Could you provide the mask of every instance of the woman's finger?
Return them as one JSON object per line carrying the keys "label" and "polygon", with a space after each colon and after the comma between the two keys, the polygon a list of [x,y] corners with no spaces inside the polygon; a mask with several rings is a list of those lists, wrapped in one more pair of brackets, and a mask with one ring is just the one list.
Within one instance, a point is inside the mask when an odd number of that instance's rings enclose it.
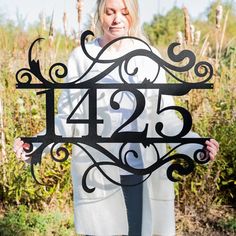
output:
{"label": "woman's finger", "polygon": [[210,159],[213,161],[215,159],[215,155],[214,155],[211,153],[209,153]]}
{"label": "woman's finger", "polygon": [[213,155],[215,156],[217,153],[217,151],[215,147],[207,146],[207,150]]}
{"label": "woman's finger", "polygon": [[218,152],[219,149],[219,143],[214,139],[210,139],[210,143],[213,144],[216,148]]}
{"label": "woman's finger", "polygon": [[210,159],[213,160],[215,159],[215,155],[216,156],[219,149],[219,144],[215,139],[212,139],[208,140],[205,142],[206,146],[207,151],[208,149]]}
{"label": "woman's finger", "polygon": [[17,158],[21,159],[21,156],[23,151],[23,147],[21,147],[16,150],[16,154]]}
{"label": "woman's finger", "polygon": [[30,148],[30,144],[26,143],[25,144],[24,142],[23,147],[25,150],[29,150]]}
{"label": "woman's finger", "polygon": [[211,142],[211,140],[209,141],[207,140],[205,144],[208,146],[206,147],[210,147],[216,150],[217,153],[219,149],[219,145],[217,141],[215,139],[213,142],[213,138]]}

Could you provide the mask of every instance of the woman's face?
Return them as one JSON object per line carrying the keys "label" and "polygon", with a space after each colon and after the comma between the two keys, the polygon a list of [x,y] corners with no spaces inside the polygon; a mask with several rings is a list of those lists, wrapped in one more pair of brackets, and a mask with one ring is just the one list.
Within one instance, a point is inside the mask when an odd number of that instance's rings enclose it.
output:
{"label": "woman's face", "polygon": [[101,18],[103,33],[104,31],[103,39],[107,42],[108,42],[116,38],[124,36],[127,36],[130,28],[131,22],[131,18],[124,2],[124,0],[106,0],[105,4],[105,8],[103,14],[101,15],[102,19]]}

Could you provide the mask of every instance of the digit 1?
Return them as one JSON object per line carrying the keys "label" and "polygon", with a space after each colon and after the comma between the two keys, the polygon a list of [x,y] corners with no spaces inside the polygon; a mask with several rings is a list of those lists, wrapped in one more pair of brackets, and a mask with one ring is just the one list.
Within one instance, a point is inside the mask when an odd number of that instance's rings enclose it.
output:
{"label": "digit 1", "polygon": [[44,94],[46,94],[46,132],[45,136],[49,137],[47,138],[51,138],[55,137],[55,122],[54,105],[54,99],[55,101],[54,93],[54,89],[48,89],[50,90],[46,90],[38,92],[37,91],[37,95]]}

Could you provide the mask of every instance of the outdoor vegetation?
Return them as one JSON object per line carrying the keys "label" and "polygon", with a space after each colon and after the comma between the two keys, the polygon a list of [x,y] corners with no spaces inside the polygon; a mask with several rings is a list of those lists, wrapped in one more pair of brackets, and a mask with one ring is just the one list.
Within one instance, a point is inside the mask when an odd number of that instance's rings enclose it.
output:
{"label": "outdoor vegetation", "polygon": [[[198,61],[205,60],[211,63],[214,68],[214,75],[212,81],[214,85],[214,90],[193,90],[187,95],[176,99],[176,103],[186,107],[190,110],[193,118],[193,129],[203,137],[214,137],[220,144],[220,151],[215,161],[203,166],[196,166],[196,171],[175,184],[176,201],[177,235],[236,235],[236,219],[235,215],[236,189],[236,65],[236,7],[234,1],[214,1],[204,12],[205,19],[192,20],[188,13],[188,9],[173,8],[164,15],[156,15],[150,24],[144,23],[144,30],[151,44],[158,48],[162,55],[167,60],[167,48],[170,43],[176,41],[180,43],[179,50],[190,49],[196,54]],[[57,235],[75,235],[73,223],[72,190],[70,171],[70,160],[63,163],[57,163],[49,157],[45,157],[41,165],[36,167],[36,171],[48,185],[39,185],[33,180],[29,165],[16,159],[13,149],[13,142],[16,137],[34,136],[45,128],[45,96],[36,94],[35,90],[16,89],[16,72],[23,67],[28,67],[28,50],[32,42],[39,37],[45,38],[36,48],[33,55],[40,61],[42,73],[47,77],[50,66],[58,61],[66,64],[70,51],[79,44],[79,31],[69,32],[66,25],[67,17],[65,12],[63,19],[64,33],[54,30],[52,17],[46,18],[40,14],[39,21],[29,27],[25,27],[24,21],[20,16],[17,24],[10,21],[2,14],[0,8],[0,236]],[[185,80],[194,82],[197,78],[190,72],[182,76]],[[78,29],[80,29],[82,1],[78,1]],[[92,20],[88,23],[90,30],[95,28]]]}

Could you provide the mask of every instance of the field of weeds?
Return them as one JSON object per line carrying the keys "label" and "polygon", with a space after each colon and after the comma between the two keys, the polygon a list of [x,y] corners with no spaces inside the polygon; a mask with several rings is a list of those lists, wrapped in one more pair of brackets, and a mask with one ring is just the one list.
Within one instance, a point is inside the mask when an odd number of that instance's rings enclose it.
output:
{"label": "field of weeds", "polygon": [[[176,40],[181,43],[181,49],[187,48],[193,50],[199,60],[207,60],[214,66],[214,89],[207,91],[191,91],[188,95],[176,100],[176,103],[187,107],[191,112],[193,119],[193,129],[203,137],[213,136],[220,144],[220,151],[215,161],[205,166],[197,166],[196,171],[175,184],[176,200],[176,211],[177,235],[236,235],[235,205],[236,189],[236,60],[236,13],[234,5],[227,3],[220,5],[216,2],[209,7],[208,21],[196,20],[192,23],[186,10],[174,8],[164,16],[158,16],[149,24],[145,24],[144,29],[151,43],[159,48],[165,58],[166,47],[169,43]],[[38,26],[25,30],[6,20],[0,24],[0,143],[0,235],[74,235],[72,213],[72,190],[70,172],[70,160],[64,163],[55,163],[49,158],[41,165],[38,171],[45,174],[45,180],[50,182],[51,187],[37,185],[31,175],[29,166],[17,160],[12,147],[15,138],[21,136],[33,136],[42,130],[45,126],[45,100],[43,96],[36,95],[36,91],[19,90],[15,88],[16,82],[15,73],[21,68],[28,66],[27,55],[30,44],[38,37],[45,37],[34,52],[34,56],[41,61],[41,70],[46,76],[51,65],[57,62],[66,63],[71,50],[79,44],[78,34],[69,35],[65,27],[64,35],[56,32],[51,24],[44,25],[39,21]],[[158,30],[161,24],[173,31],[165,32]],[[183,77],[188,80],[195,80],[190,73]],[[181,22],[176,22],[176,17],[182,14]],[[49,228],[53,225],[57,225],[53,231]],[[78,11],[80,18],[82,12]]]}

